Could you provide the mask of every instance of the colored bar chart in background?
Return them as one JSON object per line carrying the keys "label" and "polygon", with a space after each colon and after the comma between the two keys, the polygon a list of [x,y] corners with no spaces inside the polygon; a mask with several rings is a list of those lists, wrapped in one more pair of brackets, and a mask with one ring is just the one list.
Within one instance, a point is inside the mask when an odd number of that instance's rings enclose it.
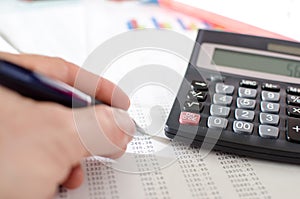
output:
{"label": "colored bar chart in background", "polygon": [[152,17],[151,20],[152,21],[155,28],[158,29],[165,29],[163,28],[168,29],[172,29],[172,27],[170,23],[163,22],[159,22],[155,17]]}
{"label": "colored bar chart in background", "polygon": [[141,29],[146,28],[144,26],[140,26],[137,21],[136,19],[131,19],[133,20],[129,20],[127,23],[127,26],[129,30],[134,29]]}
{"label": "colored bar chart in background", "polygon": [[177,18],[177,21],[179,25],[180,25],[183,30],[197,30],[198,28],[196,24],[192,22],[188,24],[186,24],[181,20],[183,19]]}
{"label": "colored bar chart in background", "polygon": [[134,18],[127,21],[127,27],[129,30],[138,29],[150,28],[161,29],[168,29],[186,31],[195,31],[199,29],[200,28],[211,29],[224,30],[224,28],[204,21],[195,21],[191,20],[183,19],[180,17],[173,17],[175,18],[161,20],[156,17],[149,17],[151,18],[142,21]]}

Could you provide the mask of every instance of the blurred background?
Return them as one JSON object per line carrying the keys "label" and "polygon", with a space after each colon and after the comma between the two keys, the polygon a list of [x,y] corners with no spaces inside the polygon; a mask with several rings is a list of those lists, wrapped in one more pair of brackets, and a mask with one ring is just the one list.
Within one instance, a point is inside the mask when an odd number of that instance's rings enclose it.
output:
{"label": "blurred background", "polygon": [[[194,39],[198,28],[202,28],[222,30],[228,30],[221,17],[216,22],[216,18],[196,11],[201,16],[195,16],[195,9],[199,9],[240,21],[280,34],[295,40],[300,40],[300,29],[298,25],[300,14],[298,10],[300,3],[295,0],[253,0],[249,1],[231,0],[184,0],[171,1],[180,7],[165,6],[168,4],[160,4],[155,1],[133,1],[83,0],[42,0],[38,1],[4,0],[0,0],[0,51],[15,51],[7,44],[9,43],[21,52],[32,53],[36,53],[45,55],[62,57],[81,66],[88,54],[104,41],[120,33],[135,29],[153,28],[160,29],[171,29]],[[188,6],[193,10],[188,10],[181,5]],[[159,2],[165,2],[170,3],[170,0],[163,0]]]}

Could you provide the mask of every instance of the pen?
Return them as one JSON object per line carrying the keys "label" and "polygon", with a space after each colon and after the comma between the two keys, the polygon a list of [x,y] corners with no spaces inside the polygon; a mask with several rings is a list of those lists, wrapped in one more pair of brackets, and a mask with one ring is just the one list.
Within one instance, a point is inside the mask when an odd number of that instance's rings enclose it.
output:
{"label": "pen", "polygon": [[[71,108],[78,108],[90,106],[100,104],[104,104],[103,102],[99,101],[75,88],[68,85],[60,81],[52,79],[43,75],[24,68],[18,66],[14,64],[4,61],[0,61],[0,85],[1,85],[15,91],[24,96],[40,101],[46,101],[55,102]],[[139,133],[146,134],[142,127],[141,127],[133,120],[136,126],[136,129]]]}

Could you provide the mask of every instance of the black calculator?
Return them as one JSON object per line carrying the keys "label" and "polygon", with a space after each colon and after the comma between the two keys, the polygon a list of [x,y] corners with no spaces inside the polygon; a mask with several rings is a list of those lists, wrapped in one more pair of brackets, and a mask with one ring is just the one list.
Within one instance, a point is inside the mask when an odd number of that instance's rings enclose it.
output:
{"label": "black calculator", "polygon": [[200,146],[205,142],[212,144],[214,149],[265,159],[294,163],[300,163],[300,43],[269,38],[210,30],[199,30],[196,41],[189,64],[166,123],[165,130],[166,136],[172,139],[186,142],[194,146]]}

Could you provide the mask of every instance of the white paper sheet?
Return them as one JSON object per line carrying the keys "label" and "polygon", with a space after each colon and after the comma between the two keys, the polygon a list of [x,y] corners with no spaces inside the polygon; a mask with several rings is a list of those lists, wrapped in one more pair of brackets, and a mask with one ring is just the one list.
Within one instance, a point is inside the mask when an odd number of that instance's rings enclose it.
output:
{"label": "white paper sheet", "polygon": [[0,32],[6,36],[16,46],[23,52],[28,53],[32,53],[58,57],[61,57],[76,64],[81,65],[87,56],[86,47],[86,35],[84,6],[77,1],[74,2],[70,1],[57,2],[59,1],[40,1],[36,2],[13,1],[0,2]]}

